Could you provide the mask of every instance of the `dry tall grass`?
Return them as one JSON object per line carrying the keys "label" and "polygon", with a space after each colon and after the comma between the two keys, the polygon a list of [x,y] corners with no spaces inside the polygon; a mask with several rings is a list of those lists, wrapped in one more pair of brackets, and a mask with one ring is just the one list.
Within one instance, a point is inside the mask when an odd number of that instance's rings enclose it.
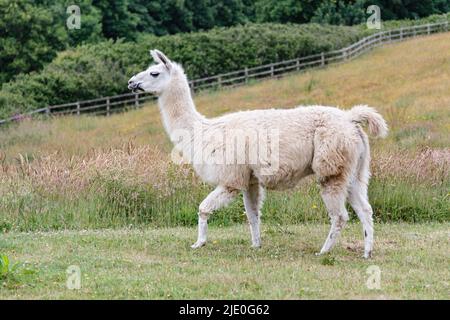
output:
{"label": "dry tall grass", "polygon": [[[196,183],[196,179],[189,166],[175,166],[171,164],[168,155],[153,146],[135,146],[131,141],[118,148],[91,150],[85,155],[68,155],[61,152],[56,152],[31,160],[26,155],[18,154],[16,163],[10,164],[3,161],[0,165],[0,183],[3,190],[12,184],[19,184],[28,185],[47,193],[74,197],[90,190],[92,183],[100,178],[106,178],[112,181],[119,181],[126,186],[144,185],[156,189],[163,195],[169,194],[171,189],[181,187],[187,178]],[[174,181],[170,180],[168,176],[174,169],[178,178],[179,185],[174,185]]]}
{"label": "dry tall grass", "polygon": [[[450,145],[450,32],[416,39],[380,48],[351,62],[280,79],[256,83],[230,90],[200,93],[195,99],[199,110],[208,116],[213,116],[238,110],[261,108],[282,107],[287,108],[302,104],[321,104],[338,106],[348,108],[356,104],[368,104],[378,109],[386,118],[391,128],[391,134],[387,140],[374,143],[375,148],[381,147],[387,151],[396,152],[398,148],[407,149],[414,149],[427,146],[447,149]],[[0,150],[6,154],[7,161],[11,161],[20,153],[35,157],[58,151],[72,155],[88,153],[92,149],[114,147],[119,147],[131,139],[138,145],[157,145],[165,151],[169,150],[170,144],[163,130],[158,109],[154,103],[142,109],[109,117],[71,117],[59,118],[48,121],[25,121],[8,129],[0,129]]]}
{"label": "dry tall grass", "polygon": [[[345,108],[362,103],[376,107],[388,120],[391,130],[389,138],[382,141],[372,140],[374,181],[371,191],[381,215],[398,211],[401,219],[411,214],[417,217],[449,219],[450,117],[450,32],[413,40],[381,48],[352,62],[275,80],[265,81],[234,89],[201,93],[195,98],[199,109],[209,117],[237,110],[276,107],[292,107],[302,104],[338,105]],[[195,223],[196,204],[207,190],[195,177],[189,167],[179,167],[171,164],[168,156],[171,146],[163,130],[158,110],[153,103],[141,109],[109,117],[66,117],[47,120],[27,120],[0,131],[0,228],[3,221],[13,226],[22,224],[37,215],[64,215],[64,211],[85,211],[87,215],[109,212],[113,215],[123,211],[153,215],[158,211],[170,212],[176,222],[176,213],[183,210],[185,221]],[[301,187],[299,196],[270,194],[266,207],[266,218],[275,217],[283,205],[295,211],[314,214],[320,200],[312,191],[309,179]],[[127,200],[137,204],[134,208],[123,207]],[[241,216],[242,207],[231,208]],[[150,210],[156,200],[161,202]]]}
{"label": "dry tall grass", "polygon": [[[61,152],[57,152],[32,160],[21,154],[17,158],[17,163],[9,164],[4,161],[0,163],[0,185],[4,192],[12,185],[28,185],[47,193],[68,196],[76,196],[90,190],[93,181],[99,178],[107,178],[113,181],[120,181],[127,186],[148,186],[154,188],[164,195],[169,194],[171,189],[182,187],[188,181],[193,184],[200,184],[193,171],[188,165],[178,166],[171,164],[169,156],[153,146],[137,146],[131,141],[119,148],[113,148],[93,150],[84,155],[67,155]],[[450,166],[450,149],[444,150],[436,150],[429,148],[425,148],[416,153],[411,152],[395,154],[380,153],[374,156],[372,163],[372,171],[374,176],[380,179],[400,179],[432,186],[444,184],[449,178]],[[168,175],[174,175],[180,179],[170,180]],[[178,180],[178,185],[173,184]]]}

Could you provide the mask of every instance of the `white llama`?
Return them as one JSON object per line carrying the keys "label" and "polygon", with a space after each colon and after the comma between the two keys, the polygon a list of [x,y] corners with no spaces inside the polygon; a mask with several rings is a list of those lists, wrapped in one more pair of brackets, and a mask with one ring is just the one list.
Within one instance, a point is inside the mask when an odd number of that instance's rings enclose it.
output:
{"label": "white llama", "polygon": [[[184,156],[191,159],[202,152],[204,161],[193,161],[194,170],[205,181],[216,187],[199,206],[198,219],[198,238],[192,248],[202,247],[207,241],[207,219],[212,212],[228,204],[242,191],[244,198],[245,211],[249,222],[253,247],[260,247],[260,218],[265,189],[283,189],[295,186],[305,176],[315,174],[321,187],[321,195],[331,220],[331,229],[319,254],[329,252],[348,219],[348,213],[344,205],[347,199],[362,223],[364,236],[364,257],[368,259],[372,255],[373,241],[373,231],[372,209],[368,201],[367,189],[370,175],[369,169],[370,155],[368,138],[359,124],[368,123],[368,131],[375,137],[385,137],[388,130],[384,119],[373,109],[366,106],[357,106],[347,111],[332,107],[314,106],[285,109],[257,110],[234,113],[211,119],[207,119],[196,110],[186,76],[181,66],[171,61],[160,51],[152,49],[151,54],[156,64],[129,79],[129,90],[149,92],[157,95],[164,126],[171,140]],[[247,161],[243,163],[213,162],[216,155],[224,154],[232,146],[213,136],[223,136],[227,132],[239,129],[276,131],[278,140],[276,169],[270,174],[262,172],[273,164],[266,161],[256,163]],[[198,127],[206,138],[199,142],[194,139],[180,139],[180,132],[193,133]],[[248,155],[250,144],[246,142],[236,153]]]}

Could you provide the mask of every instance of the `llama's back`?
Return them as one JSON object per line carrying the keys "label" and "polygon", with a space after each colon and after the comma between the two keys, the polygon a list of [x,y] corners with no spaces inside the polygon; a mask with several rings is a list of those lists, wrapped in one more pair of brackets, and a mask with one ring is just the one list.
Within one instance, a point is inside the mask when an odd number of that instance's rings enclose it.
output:
{"label": "llama's back", "polygon": [[[210,176],[214,172],[213,183],[228,185],[234,183],[233,187],[246,188],[245,184],[252,174],[264,185],[270,189],[282,189],[292,187],[297,184],[300,179],[309,174],[316,173],[320,176],[330,176],[337,173],[340,168],[350,165],[356,160],[362,144],[357,122],[371,121],[372,127],[377,124],[379,133],[383,132],[383,124],[378,122],[377,117],[373,115],[372,110],[359,107],[354,110],[347,111],[332,107],[320,106],[313,106],[305,107],[301,106],[293,109],[275,109],[244,111],[226,115],[210,120],[209,134],[220,133],[226,135],[217,141],[210,141],[204,147],[209,150],[214,150],[209,159],[220,156],[233,154],[233,159],[225,159],[226,165],[221,164],[199,168]],[[257,154],[256,161],[252,155],[256,149]],[[230,152],[230,147],[235,149]]]}

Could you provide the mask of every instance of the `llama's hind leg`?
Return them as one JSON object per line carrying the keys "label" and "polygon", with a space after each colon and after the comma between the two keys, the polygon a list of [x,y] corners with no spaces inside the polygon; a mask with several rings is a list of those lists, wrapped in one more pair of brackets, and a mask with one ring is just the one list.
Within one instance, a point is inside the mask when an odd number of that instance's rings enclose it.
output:
{"label": "llama's hind leg", "polygon": [[196,242],[190,247],[194,248],[198,248],[206,244],[207,238],[207,221],[210,214],[214,211],[230,203],[235,197],[238,193],[238,190],[234,189],[227,188],[222,186],[218,186],[215,190],[210,193],[202,202],[199,207],[198,217],[198,238]]}
{"label": "llama's hind leg", "polygon": [[345,207],[345,203],[347,195],[347,181],[340,176],[325,179],[321,182],[322,186],[322,192],[321,194],[331,221],[331,227],[326,240],[319,254],[323,254],[329,252],[334,245],[341,231],[348,220],[348,213]]}
{"label": "llama's hind leg", "polygon": [[351,185],[349,189],[349,195],[348,200],[353,209],[357,214],[362,224],[364,235],[364,258],[370,258],[372,254],[374,237],[373,216],[372,208],[368,201],[367,190],[367,184],[362,182],[356,179]]}
{"label": "llama's hind leg", "polygon": [[245,209],[249,224],[252,240],[252,246],[258,249],[261,245],[260,232],[260,227],[261,209],[263,201],[264,193],[264,189],[258,184],[251,184],[248,189],[243,192]]}

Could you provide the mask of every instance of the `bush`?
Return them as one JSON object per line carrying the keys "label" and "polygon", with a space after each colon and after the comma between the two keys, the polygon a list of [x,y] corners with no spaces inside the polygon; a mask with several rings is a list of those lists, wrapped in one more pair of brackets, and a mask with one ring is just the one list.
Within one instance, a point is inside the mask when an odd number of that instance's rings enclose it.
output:
{"label": "bush", "polygon": [[[229,28],[218,28],[205,32],[180,34],[158,37],[151,35],[140,35],[136,42],[129,42],[108,40],[97,44],[88,44],[62,52],[40,72],[18,75],[14,81],[3,84],[0,94],[0,119],[16,114],[47,106],[119,94],[127,92],[127,82],[131,75],[144,69],[151,61],[148,51],[153,48],[158,48],[174,60],[183,64],[190,79],[204,77],[259,65],[332,50],[346,46],[362,37],[379,30],[369,30],[363,25],[351,27],[313,24],[298,25],[292,24],[272,24],[251,24]],[[431,16],[421,20],[390,21],[383,24],[385,29],[395,28],[414,24],[435,22],[450,18],[450,14]]]}
{"label": "bush", "polygon": [[172,59],[185,65],[189,78],[198,78],[239,69],[316,53],[342,47],[351,43],[359,38],[360,31],[352,27],[334,26],[323,26],[315,24],[302,25],[250,24],[245,26],[214,29],[208,32],[192,33],[158,37],[150,35],[142,35],[136,43],[110,40],[93,45],[84,45],[74,49],[62,52],[39,73],[21,74],[13,81],[4,84],[0,93],[0,118],[46,106],[118,94],[127,92],[127,81],[131,75],[145,68],[151,61],[149,54],[150,49],[157,48],[168,54]]}

